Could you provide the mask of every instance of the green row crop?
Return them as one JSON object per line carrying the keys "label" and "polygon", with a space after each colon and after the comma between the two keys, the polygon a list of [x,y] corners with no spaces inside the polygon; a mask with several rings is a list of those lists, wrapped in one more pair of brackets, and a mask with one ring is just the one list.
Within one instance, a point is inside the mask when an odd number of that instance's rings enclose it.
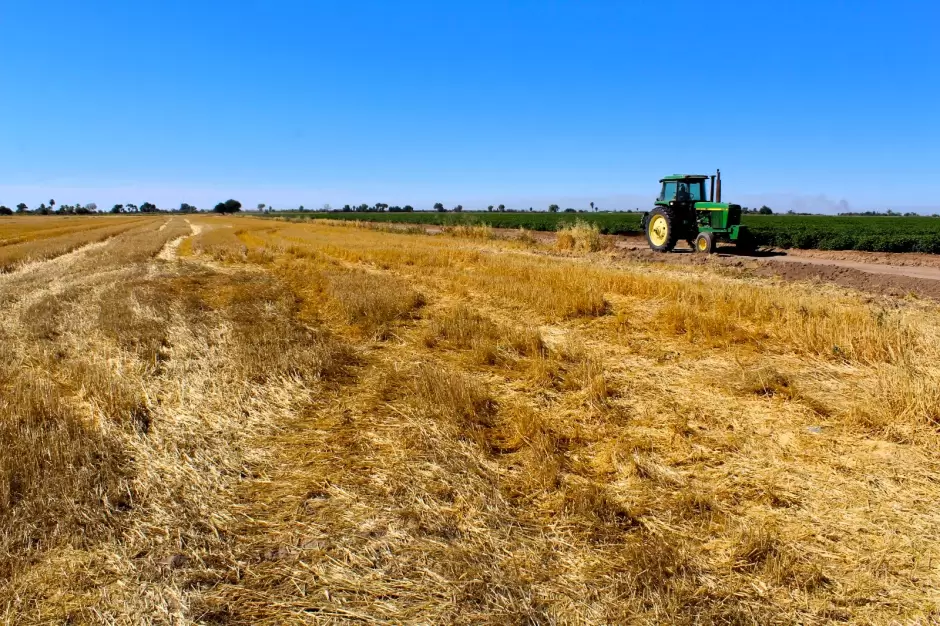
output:
{"label": "green row crop", "polygon": [[852,250],[886,252],[909,252],[940,253],[940,219],[927,217],[860,217],[818,216],[745,216],[743,220],[759,245],[787,248],[834,250]]}
{"label": "green row crop", "polygon": [[[780,215],[771,216],[745,215],[742,222],[754,236],[758,245],[785,248],[876,251],[881,252],[922,252],[940,254],[940,219],[928,217],[802,216]],[[423,212],[401,213],[331,213],[303,212],[277,215],[309,219],[341,219],[438,225],[485,224],[498,228],[521,228],[540,231],[553,231],[566,224],[581,220],[596,224],[603,234],[634,235],[641,233],[642,213],[504,213],[492,212],[454,213]]]}

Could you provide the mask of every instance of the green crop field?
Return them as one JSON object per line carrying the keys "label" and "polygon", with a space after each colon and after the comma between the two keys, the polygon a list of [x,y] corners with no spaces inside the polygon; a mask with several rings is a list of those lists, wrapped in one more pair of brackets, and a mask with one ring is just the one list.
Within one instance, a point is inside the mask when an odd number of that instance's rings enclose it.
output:
{"label": "green crop field", "polygon": [[[785,248],[940,253],[940,218],[924,217],[843,217],[839,216],[745,215],[742,222],[754,233],[758,245]],[[311,219],[336,219],[440,225],[480,223],[499,228],[523,228],[542,231],[555,231],[562,225],[582,220],[595,224],[605,234],[640,234],[641,213],[494,213],[484,212],[462,213],[415,212],[409,213],[341,213],[302,212],[276,214],[285,217]]]}
{"label": "green crop field", "polygon": [[915,252],[940,253],[940,218],[918,217],[765,216],[748,215],[742,219],[760,244],[785,248],[836,250],[855,250],[889,252]]}

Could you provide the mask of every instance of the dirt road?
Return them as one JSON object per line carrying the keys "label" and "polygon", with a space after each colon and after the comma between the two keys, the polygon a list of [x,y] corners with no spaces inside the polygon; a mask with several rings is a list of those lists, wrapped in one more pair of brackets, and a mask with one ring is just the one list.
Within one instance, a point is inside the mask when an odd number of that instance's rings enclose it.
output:
{"label": "dirt road", "polygon": [[779,256],[756,260],[759,265],[754,271],[759,275],[775,275],[787,280],[803,281],[808,280],[820,280],[867,292],[897,296],[912,295],[940,300],[940,269],[932,267],[913,267],[793,256]]}
{"label": "dirt road", "polygon": [[875,253],[855,251],[775,250],[747,256],[722,251],[708,258],[693,254],[689,248],[677,248],[673,254],[663,255],[650,251],[643,236],[617,237],[617,248],[623,250],[627,255],[649,261],[659,261],[673,263],[717,263],[748,268],[758,275],[775,276],[794,281],[821,280],[842,286],[870,292],[897,296],[911,294],[940,300],[940,256],[914,253]]}
{"label": "dirt road", "polygon": [[766,257],[749,257],[775,262],[781,262],[845,268],[871,273],[934,280],[940,280],[940,268],[934,267],[893,265],[878,263],[871,263],[804,256],[779,255]]}

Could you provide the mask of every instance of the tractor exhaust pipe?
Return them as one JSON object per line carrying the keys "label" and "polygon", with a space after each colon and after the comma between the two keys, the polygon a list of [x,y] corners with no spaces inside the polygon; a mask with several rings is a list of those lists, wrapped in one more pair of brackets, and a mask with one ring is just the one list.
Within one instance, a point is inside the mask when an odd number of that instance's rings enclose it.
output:
{"label": "tractor exhaust pipe", "polygon": [[710,196],[709,201],[714,203],[715,199],[715,186],[716,176],[711,174],[710,180],[711,178],[710,191]]}
{"label": "tractor exhaust pipe", "polygon": [[717,187],[716,198],[717,196],[716,202],[721,202],[721,185],[720,168],[717,171],[717,179],[716,183]]}

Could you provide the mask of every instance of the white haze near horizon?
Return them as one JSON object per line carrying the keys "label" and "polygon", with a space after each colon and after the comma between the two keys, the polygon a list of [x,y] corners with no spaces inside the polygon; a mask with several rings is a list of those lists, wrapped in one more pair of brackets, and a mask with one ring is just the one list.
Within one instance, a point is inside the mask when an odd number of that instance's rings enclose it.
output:
{"label": "white haze near horizon", "polygon": [[[206,211],[219,202],[234,198],[241,202],[244,210],[253,210],[260,202],[278,209],[290,209],[302,206],[309,210],[318,209],[328,204],[335,209],[344,205],[382,202],[392,205],[411,205],[417,210],[431,210],[435,202],[442,202],[449,210],[460,203],[467,210],[481,210],[490,205],[504,204],[510,209],[545,211],[549,204],[558,204],[560,208],[589,209],[591,200],[599,210],[646,210],[652,205],[655,194],[609,194],[592,197],[576,195],[552,197],[540,195],[512,195],[488,198],[476,193],[467,198],[452,197],[447,193],[434,195],[427,189],[417,189],[411,195],[399,189],[385,191],[373,190],[363,192],[325,188],[307,189],[286,187],[268,188],[180,188],[169,186],[82,187],[72,186],[34,186],[0,185],[0,204],[13,208],[22,201],[32,210],[54,198],[57,205],[96,204],[99,211],[106,211],[116,204],[150,202],[164,209],[175,209],[185,202]],[[780,214],[789,211],[828,214],[850,211],[883,211],[914,212],[928,215],[940,213],[940,206],[913,206],[859,205],[841,198],[831,198],[823,194],[814,195],[791,193],[745,193],[734,195],[725,190],[724,199],[752,208],[767,205]]]}

